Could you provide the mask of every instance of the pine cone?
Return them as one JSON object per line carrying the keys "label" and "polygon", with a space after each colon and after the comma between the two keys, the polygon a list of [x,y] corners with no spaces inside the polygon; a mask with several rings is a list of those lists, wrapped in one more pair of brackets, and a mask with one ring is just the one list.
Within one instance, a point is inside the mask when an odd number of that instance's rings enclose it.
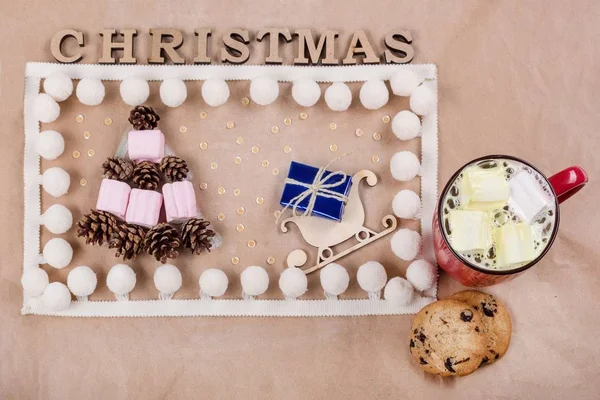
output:
{"label": "pine cone", "polygon": [[156,128],[160,119],[159,115],[155,112],[153,108],[145,106],[137,106],[130,111],[129,121],[132,125],[135,130],[152,130]]}
{"label": "pine cone", "polygon": [[116,217],[110,213],[98,210],[91,210],[90,214],[84,214],[77,224],[78,228],[77,233],[77,237],[84,237],[86,244],[99,245],[109,241],[117,222]]}
{"label": "pine cone", "polygon": [[160,165],[160,171],[165,175],[166,179],[170,182],[176,182],[184,180],[186,178],[189,171],[187,163],[184,159],[174,156],[167,156],[162,158]]}
{"label": "pine cone", "polygon": [[181,243],[177,230],[167,223],[159,223],[147,232],[144,243],[147,252],[156,258],[160,262],[165,263],[168,258],[175,259],[179,254],[177,250],[180,247]]}
{"label": "pine cone", "polygon": [[124,222],[120,222],[114,227],[109,244],[109,248],[117,250],[115,256],[120,257],[122,256],[124,260],[132,259],[141,253],[144,248],[144,239],[148,230],[138,225],[130,224]]}
{"label": "pine cone", "polygon": [[192,254],[198,255],[204,250],[210,252],[212,245],[210,240],[215,234],[215,232],[209,228],[210,222],[199,218],[191,218],[182,225],[182,240],[184,247],[190,249]]}
{"label": "pine cone", "polygon": [[143,161],[135,165],[133,172],[133,181],[140,189],[155,190],[158,186],[160,182],[160,173],[157,164],[150,161]]}
{"label": "pine cone", "polygon": [[132,178],[134,169],[134,165],[130,160],[123,158],[114,157],[110,157],[102,164],[103,172],[104,176],[109,179],[113,179],[121,181],[127,181]]}

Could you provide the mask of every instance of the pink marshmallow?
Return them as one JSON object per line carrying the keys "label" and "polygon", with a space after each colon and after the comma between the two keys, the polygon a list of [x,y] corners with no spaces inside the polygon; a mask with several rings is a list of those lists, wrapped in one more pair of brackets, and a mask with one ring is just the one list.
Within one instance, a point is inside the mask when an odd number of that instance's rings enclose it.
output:
{"label": "pink marshmallow", "polygon": [[109,212],[121,218],[124,218],[127,209],[131,188],[127,183],[115,180],[107,179],[103,179],[101,184],[97,201],[96,208],[98,210]]}
{"label": "pink marshmallow", "polygon": [[154,226],[158,223],[162,202],[162,196],[160,193],[150,190],[132,189],[130,195],[125,219],[127,223],[135,224],[150,228]]}
{"label": "pink marshmallow", "polygon": [[165,139],[163,133],[159,130],[131,130],[128,135],[128,150],[129,158],[136,161],[140,161],[149,160],[156,163],[160,162],[164,155]]}
{"label": "pink marshmallow", "polygon": [[168,183],[163,186],[162,191],[164,198],[164,202],[167,222],[174,220],[181,220],[196,217],[196,210],[197,208],[194,188],[191,182],[187,181],[182,181],[180,182]]}

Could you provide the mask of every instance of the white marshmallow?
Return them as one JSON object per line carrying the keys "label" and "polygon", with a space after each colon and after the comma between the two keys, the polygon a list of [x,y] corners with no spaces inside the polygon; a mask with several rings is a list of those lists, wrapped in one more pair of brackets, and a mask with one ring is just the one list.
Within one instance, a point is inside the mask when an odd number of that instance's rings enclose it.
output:
{"label": "white marshmallow", "polygon": [[525,222],[529,224],[537,217],[542,210],[552,203],[552,198],[533,177],[532,175],[525,171],[521,171],[514,176],[509,180],[510,194],[508,204],[515,214],[521,218]]}

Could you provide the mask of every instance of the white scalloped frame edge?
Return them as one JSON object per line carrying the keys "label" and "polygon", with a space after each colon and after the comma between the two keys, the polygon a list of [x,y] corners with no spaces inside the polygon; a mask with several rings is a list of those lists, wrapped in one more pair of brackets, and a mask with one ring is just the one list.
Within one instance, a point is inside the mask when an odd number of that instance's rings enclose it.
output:
{"label": "white scalloped frame edge", "polygon": [[[431,88],[437,94],[437,67],[433,64],[395,65],[323,66],[260,66],[256,65],[234,66],[215,65],[199,66],[190,65],[178,66],[73,64],[60,64],[31,62],[26,64],[24,106],[24,216],[23,271],[32,268],[39,268],[40,238],[41,190],[38,181],[40,170],[40,158],[35,149],[41,127],[33,114],[33,101],[40,92],[40,80],[56,72],[62,72],[74,79],[92,77],[106,80],[119,81],[131,76],[140,76],[148,80],[160,80],[175,78],[192,81],[219,78],[226,80],[250,80],[257,77],[269,77],[282,82],[292,82],[303,77],[320,82],[361,82],[372,79],[389,80],[394,73],[402,69],[410,69],[426,80],[423,84]],[[437,299],[437,281],[434,287],[408,305],[401,306],[386,300],[361,299],[317,300],[255,299],[251,300],[187,299],[118,301],[73,301],[67,310],[58,312],[47,309],[40,298],[27,298],[24,294],[22,314],[73,317],[187,317],[200,316],[311,317],[385,315],[415,314],[426,305]],[[438,140],[438,109],[436,101],[435,111],[422,118],[421,155],[421,196],[422,208],[421,231],[423,246],[419,257],[435,263],[432,230],[432,218],[437,202]]]}

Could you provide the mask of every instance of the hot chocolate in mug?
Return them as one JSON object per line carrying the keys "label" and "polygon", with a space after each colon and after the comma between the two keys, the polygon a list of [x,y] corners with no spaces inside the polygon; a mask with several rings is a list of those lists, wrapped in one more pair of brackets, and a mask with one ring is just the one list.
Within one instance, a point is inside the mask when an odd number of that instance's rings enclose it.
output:
{"label": "hot chocolate in mug", "polygon": [[[558,231],[560,216],[559,204],[565,201],[582,188],[588,181],[587,173],[580,167],[574,166],[567,168],[548,178],[534,166],[518,158],[504,155],[490,155],[470,161],[457,171],[448,182],[442,192],[433,217],[433,233],[435,253],[438,265],[452,277],[466,286],[475,287],[489,286],[512,279],[530,268],[543,258],[551,247]],[[514,187],[524,188],[516,203],[498,203],[498,209],[486,208],[485,216],[489,215],[489,231],[496,231],[504,225],[513,224],[510,229],[514,231],[524,226],[533,235],[528,235],[534,244],[529,248],[533,255],[530,261],[507,265],[499,262],[500,254],[495,241],[489,248],[473,251],[457,251],[459,239],[451,237],[457,232],[452,233],[451,213],[461,208],[461,199],[465,199],[465,195],[461,193],[463,175],[475,169],[485,174],[486,170],[493,171],[496,179],[498,171],[502,179],[508,182],[519,174],[523,175],[511,183],[510,190]],[[524,214],[515,208],[536,214],[525,226],[521,218]],[[547,204],[538,212],[536,208],[540,198],[547,199]],[[519,247],[519,243],[508,240],[503,246]],[[478,226],[472,226],[472,231],[467,224],[469,235],[479,231]],[[536,193],[530,182],[536,183],[542,192]],[[484,194],[489,193],[490,188],[483,188],[480,192]],[[470,217],[484,214],[481,212],[474,212]],[[519,237],[519,232],[511,238]],[[532,204],[527,204],[530,197]],[[521,181],[526,182],[518,186]]]}

